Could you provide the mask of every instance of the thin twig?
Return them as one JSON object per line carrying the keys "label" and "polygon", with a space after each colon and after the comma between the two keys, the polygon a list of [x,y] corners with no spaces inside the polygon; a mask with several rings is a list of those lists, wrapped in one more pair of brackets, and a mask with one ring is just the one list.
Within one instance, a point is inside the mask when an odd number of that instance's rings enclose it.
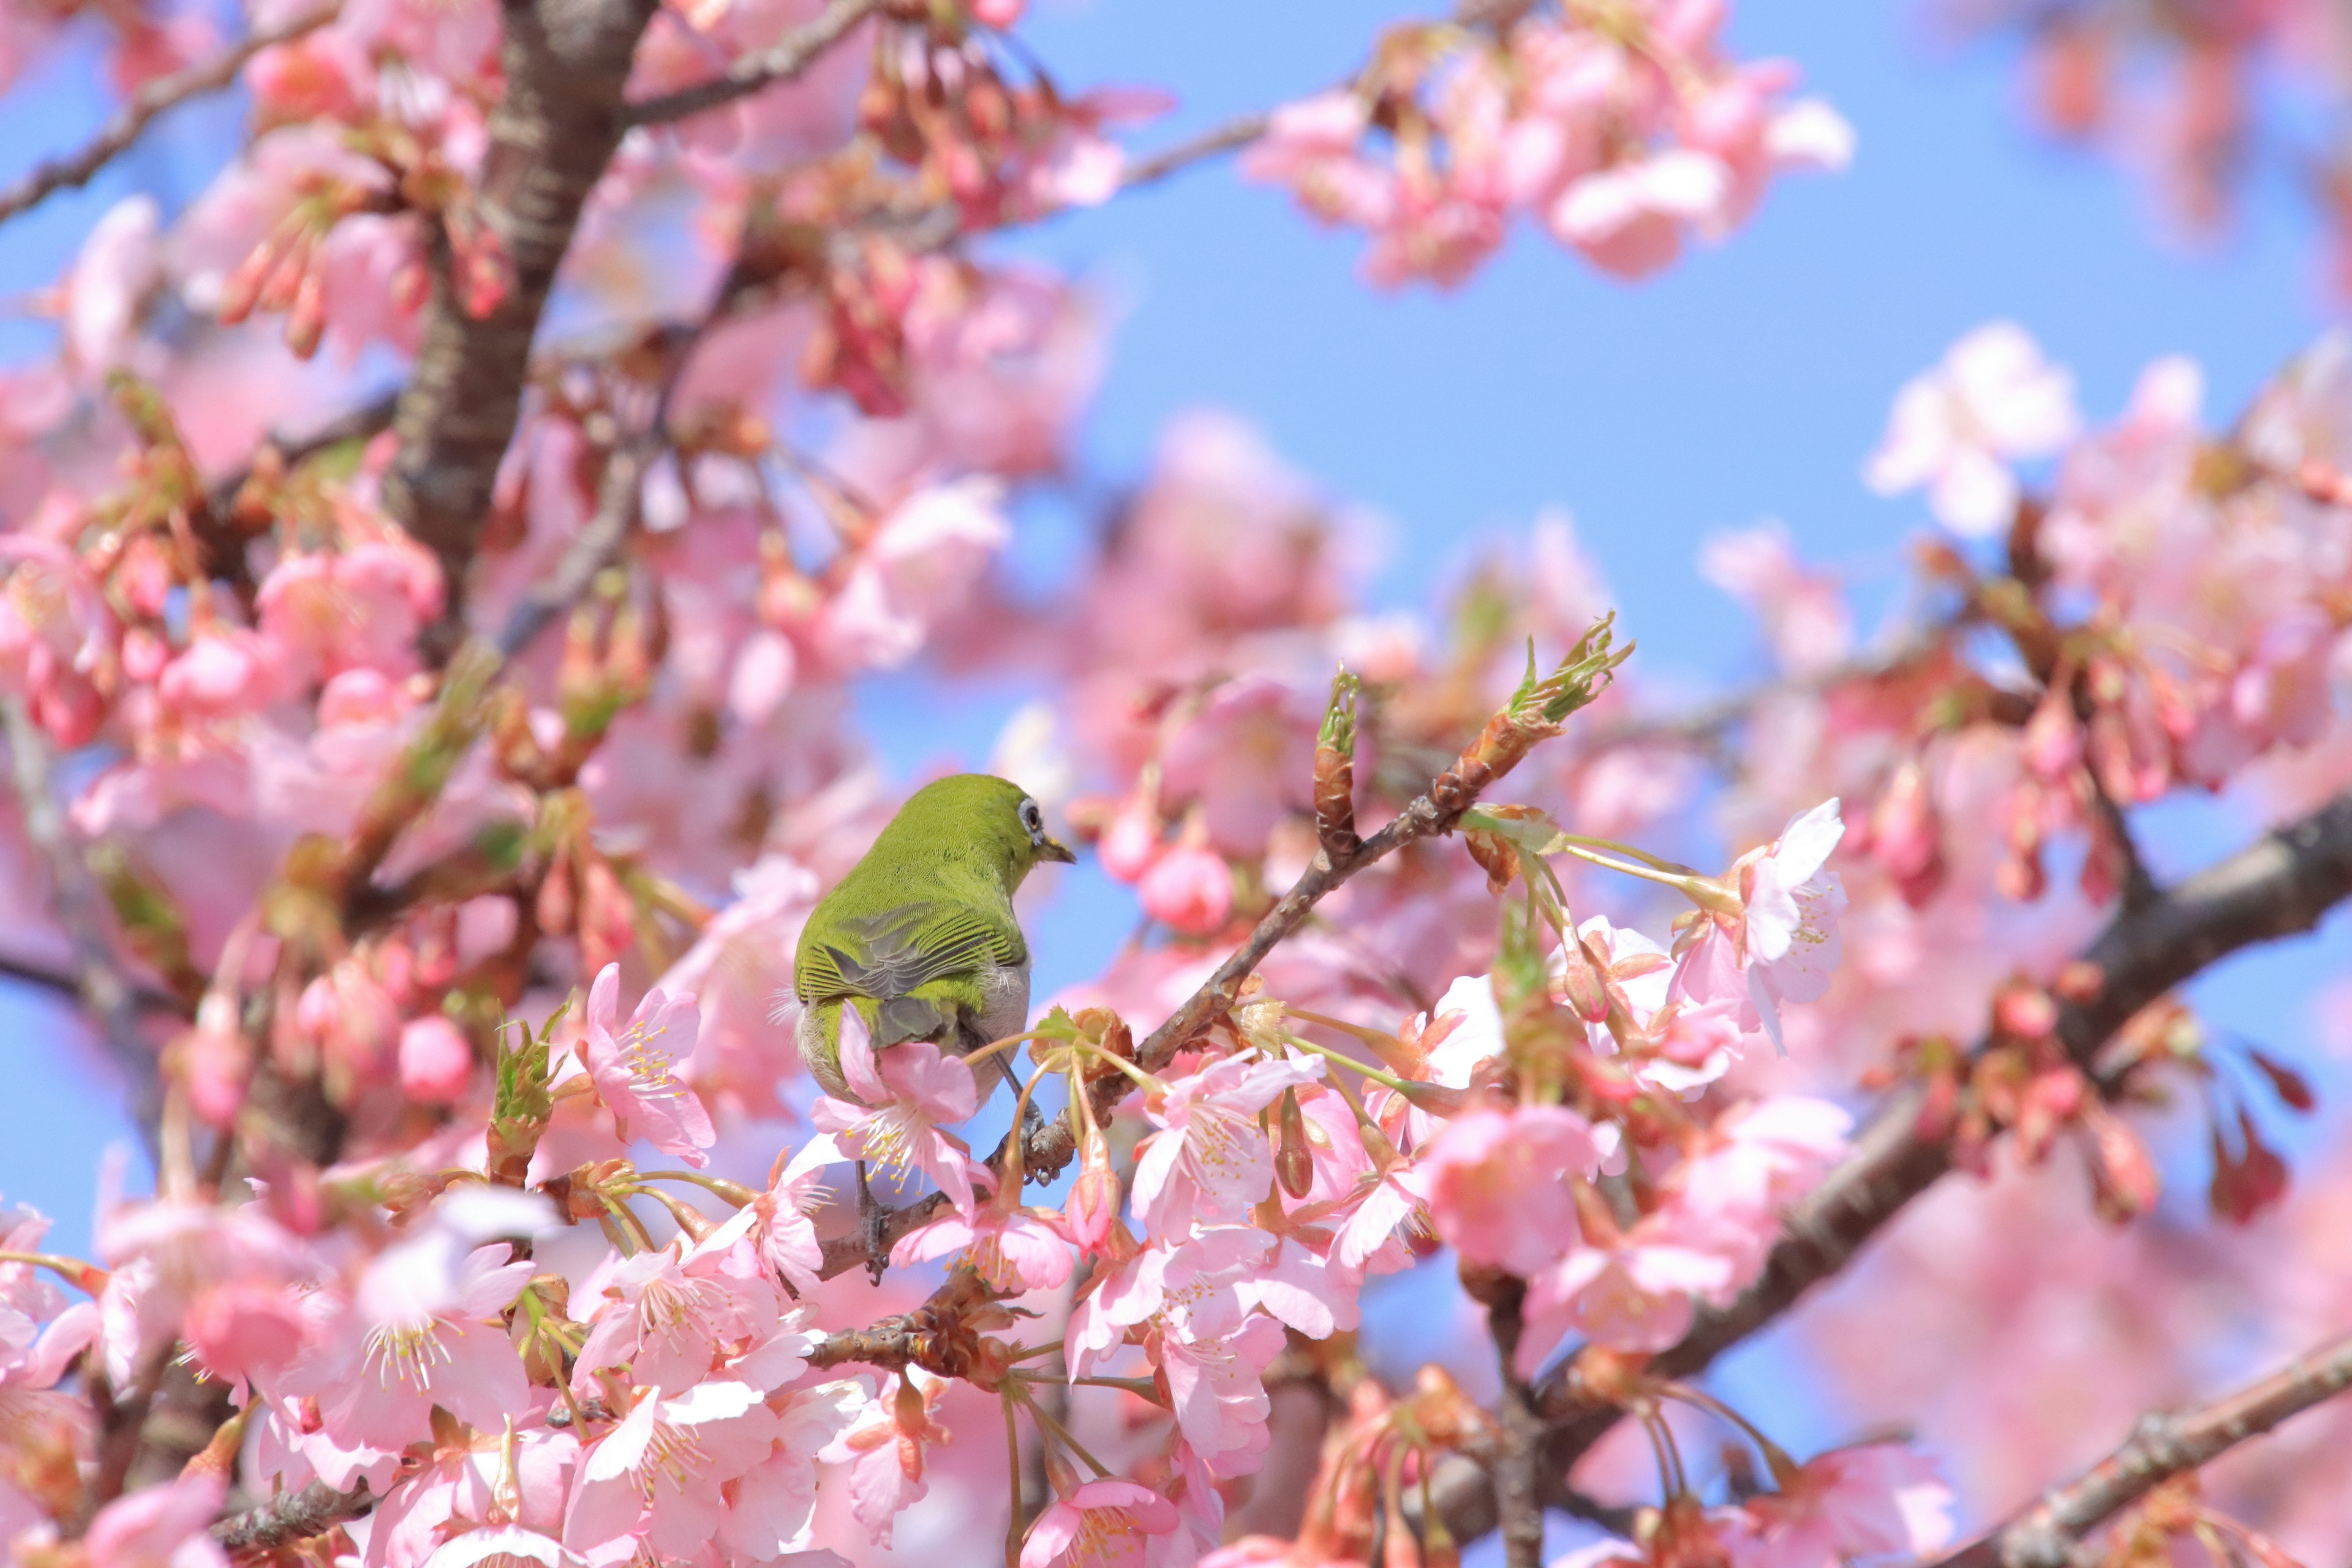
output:
{"label": "thin twig", "polygon": [[[70,966],[61,966],[25,956],[0,952],[0,979],[10,980],[66,997],[79,997],[81,982],[79,973]],[[184,1016],[182,1001],[169,993],[152,986],[134,984],[133,999],[142,1010]]]}
{"label": "thin twig", "polygon": [[331,0],[278,26],[257,31],[217,57],[150,81],[138,89],[93,140],[74,153],[43,162],[0,193],[0,224],[21,215],[59,190],[82,186],[140,138],[151,122],[184,101],[227,88],[253,58],[261,51],[291,41],[331,21],[341,9],[341,0]]}
{"label": "thin twig", "polygon": [[[385,393],[365,405],[353,408],[298,438],[274,434],[265,438],[263,445],[275,450],[289,468],[345,441],[370,439],[391,426],[398,400],[397,393]],[[215,516],[228,517],[253,468],[249,464],[219,480],[210,490],[211,510]]]}
{"label": "thin twig", "polygon": [[631,126],[655,124],[687,118],[800,76],[811,64],[880,5],[880,0],[833,0],[826,9],[767,49],[738,59],[725,73],[710,80],[625,106],[622,122]]}
{"label": "thin twig", "polygon": [[679,380],[701,337],[731,309],[732,291],[725,287],[699,323],[665,335],[667,362],[646,427],[611,451],[600,483],[597,511],[569,544],[550,574],[531,585],[511,608],[495,643],[500,654],[509,660],[520,655],[544,628],[582,597],[601,572],[616,559],[641,516],[644,477],[669,439],[669,413]]}
{"label": "thin twig", "polygon": [[2327,1343],[2212,1403],[2172,1414],[2153,1413],[2140,1418],[2128,1440],[2082,1475],[2045,1493],[2040,1501],[1999,1528],[1943,1559],[1935,1568],[2066,1568],[2077,1542],[2089,1531],[2173,1476],[2203,1466],[2231,1448],[2352,1387],[2352,1334]]}
{"label": "thin twig", "polygon": [[1879,647],[1867,649],[1820,670],[1781,677],[1744,687],[1677,712],[1630,716],[1590,725],[1576,738],[1580,749],[1586,752],[1655,742],[1675,742],[1708,745],[1769,701],[1780,697],[1818,695],[1850,683],[1894,676],[1936,653],[1955,628],[1948,623],[1935,623],[1896,637]]}
{"label": "thin twig", "polygon": [[1121,190],[1131,190],[1157,183],[1200,162],[1244,148],[1265,135],[1271,118],[1265,112],[1249,112],[1234,118],[1184,141],[1126,165],[1120,183]]}
{"label": "thin twig", "polygon": [[76,991],[112,1058],[130,1084],[132,1113],[153,1156],[163,1109],[158,1058],[142,1029],[137,988],[117,959],[110,942],[103,898],[89,872],[54,793],[47,742],[19,700],[12,697],[0,703],[0,722],[5,722],[15,784],[26,836],[46,861],[51,884],[51,910],[71,945]]}

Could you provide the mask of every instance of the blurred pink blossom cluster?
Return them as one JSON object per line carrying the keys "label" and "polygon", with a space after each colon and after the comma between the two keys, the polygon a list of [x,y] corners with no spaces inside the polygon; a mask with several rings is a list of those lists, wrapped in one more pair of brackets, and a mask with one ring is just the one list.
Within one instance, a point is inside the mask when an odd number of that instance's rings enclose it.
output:
{"label": "blurred pink blossom cluster", "polygon": [[1719,38],[1728,8],[1718,0],[1659,0],[1593,12],[1579,6],[1517,6],[1492,31],[1445,24],[1409,25],[1387,34],[1357,82],[1276,110],[1264,139],[1244,157],[1245,174],[1289,187],[1309,214],[1371,235],[1364,270],[1377,283],[1459,283],[1501,246],[1513,216],[1524,214],[1601,269],[1626,279],[1646,276],[1673,262],[1689,237],[1719,242],[1748,217],[1774,175],[1791,169],[1843,169],[1853,156],[1853,132],[1824,100],[1790,98],[1798,72],[1786,62],[1730,59]]}
{"label": "blurred pink blossom cluster", "polygon": [[[243,62],[247,132],[193,201],[116,200],[29,309],[57,324],[55,354],[0,372],[0,690],[21,790],[0,815],[0,958],[88,993],[144,1099],[154,1192],[110,1178],[89,1261],[48,1251],[40,1215],[0,1216],[0,1545],[30,1568],[879,1563],[1003,1552],[1023,1568],[1450,1565],[1502,1466],[1519,1465],[1506,1560],[1529,1568],[1528,1500],[1565,1484],[1617,1531],[1559,1563],[1779,1568],[1927,1558],[2092,1455],[2076,1410],[2126,1415],[2336,1325],[2343,1162],[2286,1163],[2281,1119],[2316,1103],[2296,1063],[2208,1028],[2169,986],[2221,951],[2143,859],[2134,814],[2180,794],[2231,791],[2281,817],[2341,799],[2352,765],[2338,690],[2352,578],[2352,361],[2327,339],[2218,426],[2187,361],[2158,362],[2113,422],[2084,424],[2072,378],[2012,322],[1979,328],[1899,392],[1867,485],[1927,500],[1899,620],[1865,631],[1849,582],[1772,523],[1717,535],[1700,571],[1754,613],[1769,677],[1727,703],[1686,710],[1615,640],[1614,595],[1560,512],[1464,569],[1441,613],[1362,607],[1376,531],[1225,415],[1175,420],[1140,481],[1095,506],[1072,436],[1102,370],[1102,310],[1082,286],[986,242],[1231,145],[1215,137],[1147,162],[1113,139],[1162,97],[1056,83],[1007,2],[349,0],[328,16],[267,0],[247,24],[295,30]],[[1732,57],[1720,5],[1493,5],[1385,34],[1356,79],[1243,124],[1245,170],[1371,237],[1375,280],[1464,279],[1524,212],[1604,271],[1638,278],[1739,226],[1779,172],[1844,163],[1852,133],[1784,65]],[[817,1093],[780,1013],[802,928],[893,806],[867,721],[914,681],[1009,714],[991,762],[1090,847],[1134,928],[977,1072],[957,1052],[843,1023],[839,1094]],[[2264,1472],[2174,1477],[2084,1558],[2121,1565],[2221,1540],[2267,1563],[2342,1551],[2340,1415]],[[1923,1426],[1798,1457],[1697,1373],[1872,1237],[1894,1231],[1803,1330],[1857,1413]],[[99,37],[122,91],[215,55],[196,12],[106,0],[0,19],[0,79]],[[2289,864],[2305,923],[2327,903],[2308,822],[2214,880],[2229,890]],[[1041,500],[1099,512],[1041,591],[1021,531]],[[2116,1013],[2111,925],[2167,950],[2165,981]],[[1951,1167],[1985,1179],[1863,1225],[1885,1192]],[[1538,1483],[1515,1410],[1581,1444]],[[2195,1227],[2167,1194],[2202,1159],[2209,1210],[2244,1233]]]}

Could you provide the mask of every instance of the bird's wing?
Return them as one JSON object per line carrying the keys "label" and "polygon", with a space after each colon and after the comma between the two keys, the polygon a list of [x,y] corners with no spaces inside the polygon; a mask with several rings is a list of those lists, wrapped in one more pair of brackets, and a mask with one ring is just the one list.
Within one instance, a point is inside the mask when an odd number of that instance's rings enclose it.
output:
{"label": "bird's wing", "polygon": [[857,995],[887,1003],[944,976],[1026,962],[1025,942],[1009,914],[967,904],[924,900],[913,901],[877,914],[841,920],[828,938],[805,944],[793,989],[805,1003]]}

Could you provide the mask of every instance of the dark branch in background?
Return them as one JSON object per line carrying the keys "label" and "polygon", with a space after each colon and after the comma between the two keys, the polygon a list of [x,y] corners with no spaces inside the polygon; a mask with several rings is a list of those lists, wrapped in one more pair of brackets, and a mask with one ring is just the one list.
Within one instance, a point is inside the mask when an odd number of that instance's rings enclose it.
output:
{"label": "dark branch in background", "polygon": [[[2056,1036],[2104,1095],[2116,1094],[2130,1064],[2101,1063],[2105,1045],[2136,1013],[2218,961],[2249,946],[2313,929],[2331,907],[2352,895],[2352,794],[2346,795],[2114,920],[2081,957],[2101,975],[2101,990],[2088,1001],[2061,1001]],[[1856,1140],[1854,1154],[1789,1215],[1761,1278],[1727,1309],[1702,1310],[1688,1335],[1649,1363],[1656,1375],[1686,1380],[1704,1371],[1716,1357],[1778,1319],[1814,1285],[1838,1273],[1874,1236],[1953,1166],[1950,1142],[1919,1130],[1926,1089],[1915,1084],[1893,1095]],[[1538,1390],[1547,1421],[1546,1468],[1561,1476],[1614,1425],[1621,1413],[1578,1384],[1572,1361]],[[1454,1465],[1442,1471],[1439,1501],[1450,1524],[1465,1538],[1494,1528],[1496,1517],[1491,1480],[1475,1466]]]}
{"label": "dark branch in background", "polygon": [[[343,442],[370,439],[392,425],[400,395],[389,392],[369,403],[346,412],[299,438],[272,435],[263,442],[289,468]],[[209,496],[212,512],[224,518],[232,511],[239,493],[253,472],[250,465],[224,478],[212,488]]]}
{"label": "dark branch in background", "polygon": [[834,0],[824,10],[767,49],[738,59],[723,75],[694,86],[625,105],[621,119],[625,126],[662,123],[696,115],[799,75],[817,58],[882,5],[881,0]]}
{"label": "dark branch in background", "polygon": [[1523,1334],[1524,1283],[1506,1276],[1482,1276],[1463,1281],[1486,1306],[1499,1371],[1498,1436],[1493,1461],[1494,1488],[1507,1568],[1542,1568],[1544,1539],[1544,1516],[1538,1450],[1544,1428],[1530,1390],[1516,1363]]}
{"label": "dark branch in background", "polygon": [[635,47],[655,9],[654,0],[531,0],[502,6],[504,96],[488,121],[489,143],[469,218],[506,274],[499,299],[480,316],[469,314],[448,235],[436,236],[433,289],[414,372],[394,415],[400,447],[383,480],[390,512],[441,563],[447,588],[446,610],[433,639],[445,657],[459,639],[467,571],[488,517],[497,470],[516,429],[535,331],[587,198],[604,174],[625,130],[623,93]]}
{"label": "dark branch in background", "polygon": [[614,562],[640,519],[645,475],[669,440],[669,413],[678,382],[704,335],[732,310],[739,289],[734,280],[740,269],[732,268],[700,323],[673,330],[663,335],[664,369],[645,426],[612,449],[600,482],[597,510],[543,579],[532,584],[510,610],[495,643],[502,658],[517,658],[550,623],[579,601],[601,572]]}
{"label": "dark branch in background", "polygon": [[54,795],[47,741],[20,701],[12,698],[0,702],[0,723],[5,723],[14,781],[27,837],[46,862],[51,885],[51,909],[71,946],[77,994],[131,1089],[131,1110],[153,1158],[163,1107],[158,1056],[142,1031],[139,994],[113,952],[104,901]]}
{"label": "dark branch in background", "polygon": [[362,1479],[349,1491],[338,1490],[323,1481],[315,1481],[299,1490],[214,1523],[210,1532],[215,1542],[230,1556],[259,1555],[320,1534],[341,1523],[366,1515],[376,1501]]}
{"label": "dark branch in background", "polygon": [[72,154],[43,162],[0,193],[0,224],[21,215],[59,190],[84,186],[108,163],[135,142],[152,121],[187,100],[226,89],[256,54],[300,37],[332,20],[341,8],[341,0],[331,0],[278,26],[256,32],[219,56],[149,82],[137,90],[92,141]]}
{"label": "dark branch in background", "polygon": [[2042,1500],[1997,1530],[1943,1559],[1935,1568],[2067,1568],[2076,1543],[2092,1530],[2175,1475],[2201,1467],[2233,1447],[2352,1387],[2352,1335],[2317,1348],[2261,1379],[2207,1405],[2174,1414],[2151,1414],[2141,1418],[2128,1441],[2083,1475],[2045,1493]]}
{"label": "dark branch in background", "polygon": [[[11,980],[68,998],[78,998],[81,982],[77,971],[21,955],[0,953],[0,979]],[[169,1013],[175,1017],[185,1016],[181,1001],[165,991],[140,984],[133,989],[133,1001],[144,1011]]]}

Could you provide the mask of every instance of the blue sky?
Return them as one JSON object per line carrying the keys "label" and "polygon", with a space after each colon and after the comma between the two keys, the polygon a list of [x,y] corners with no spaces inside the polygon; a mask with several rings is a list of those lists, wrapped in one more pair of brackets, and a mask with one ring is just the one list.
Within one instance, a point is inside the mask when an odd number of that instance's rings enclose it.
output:
{"label": "blue sky", "polygon": [[[2313,224],[2289,192],[2263,186],[2230,235],[2192,250],[2166,243],[2145,195],[2107,164],[2048,148],[2023,128],[2011,62],[1998,48],[1937,51],[1913,5],[1751,4],[1734,22],[1745,52],[1790,57],[1857,127],[1860,154],[1848,174],[1783,181],[1749,229],[1648,285],[1612,283],[1530,232],[1459,291],[1377,294],[1356,279],[1357,238],[1311,228],[1283,198],[1213,166],[1025,237],[1020,247],[1093,278],[1120,316],[1108,380],[1082,437],[1087,473],[1115,481],[1138,474],[1171,415],[1204,405],[1240,411],[1334,495],[1383,517],[1391,548],[1371,590],[1381,604],[1423,604],[1479,542],[1522,528],[1542,506],[1569,507],[1610,579],[1652,675],[1732,679],[1754,653],[1749,625],[1696,577],[1692,560],[1709,531],[1777,516],[1812,557],[1843,563],[1865,595],[1894,582],[1918,507],[1870,496],[1856,477],[1896,386],[1979,321],[2013,317],[2078,373],[2086,412],[2111,414],[2151,357],[2186,352],[2206,365],[2211,412],[2231,413],[2270,371],[2329,321]],[[1392,6],[1320,0],[1120,4],[1035,0],[1027,37],[1067,85],[1157,81],[1177,89],[1183,107],[1144,138],[1150,144],[1316,88],[1350,68]],[[54,1007],[0,991],[14,1093],[45,1113],[0,1149],[0,1193],[50,1208],[68,1246],[86,1234],[94,1152],[121,1127],[110,1098],[65,1045]],[[0,291],[38,286],[123,181],[160,182],[184,199],[230,115],[221,109],[182,120],[89,197],[56,204],[0,243]],[[2308,1054],[2307,996],[2345,956],[2339,931],[2230,966],[2198,989],[2221,1022],[2297,1057]],[[874,688],[863,705],[894,770],[981,758],[1013,697],[948,693],[904,679]],[[1094,969],[1128,925],[1124,894],[1081,868],[1037,933],[1044,990]],[[88,132],[98,110],[85,87],[0,102],[0,176]],[[2236,842],[2243,831],[2219,807],[2168,807],[2153,826],[2158,870],[2184,870]],[[30,350],[39,328],[0,322],[0,356]],[[1047,529],[1023,548],[1050,557],[1069,535]]]}

